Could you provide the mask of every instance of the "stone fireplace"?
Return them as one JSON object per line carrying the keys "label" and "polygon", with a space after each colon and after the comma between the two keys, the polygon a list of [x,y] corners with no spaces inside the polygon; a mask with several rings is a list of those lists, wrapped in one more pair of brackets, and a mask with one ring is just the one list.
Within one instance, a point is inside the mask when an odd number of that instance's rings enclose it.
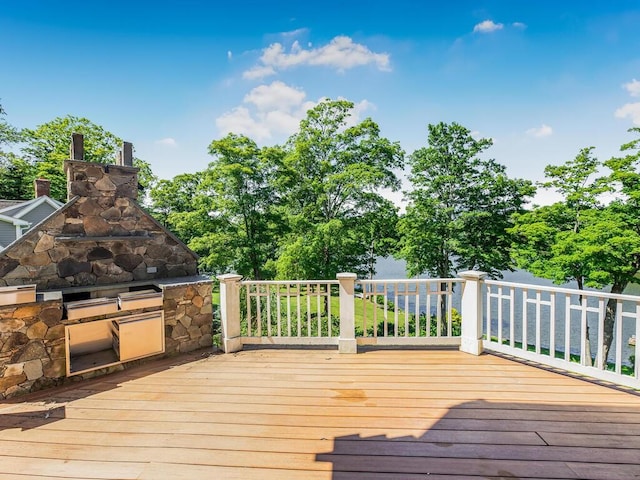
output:
{"label": "stone fireplace", "polygon": [[[126,143],[115,165],[82,162],[82,136],[74,135],[70,159],[64,165],[67,176],[68,202],[0,253],[0,287],[35,285],[36,301],[0,305],[0,397],[8,397],[63,382],[69,373],[69,362],[75,348],[71,337],[82,337],[93,331],[109,332],[107,328],[115,328],[115,342],[124,340],[117,338],[118,325],[125,325],[125,318],[144,318],[154,311],[162,320],[162,356],[212,346],[211,279],[198,275],[196,255],[145,211],[138,203],[137,168],[132,166],[131,145]],[[79,302],[93,300],[119,304],[115,311],[88,309],[85,316],[68,315]],[[82,378],[124,368],[126,363],[118,359],[87,369],[76,376]],[[157,299],[151,303],[122,303],[122,298],[143,291]],[[131,333],[129,342],[142,341],[146,333]],[[149,356],[160,354],[157,347]]]}

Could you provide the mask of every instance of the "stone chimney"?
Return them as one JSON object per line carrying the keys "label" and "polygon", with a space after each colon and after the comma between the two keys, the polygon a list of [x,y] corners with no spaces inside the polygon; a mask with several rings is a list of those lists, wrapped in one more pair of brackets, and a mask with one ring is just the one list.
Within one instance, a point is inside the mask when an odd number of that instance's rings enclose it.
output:
{"label": "stone chimney", "polygon": [[40,178],[34,179],[34,183],[35,199],[43,196],[50,196],[50,180]]}
{"label": "stone chimney", "polygon": [[137,174],[139,169],[131,166],[132,162],[132,147],[130,143],[125,142],[123,150],[119,155],[116,166],[112,164],[90,163],[84,161],[83,136],[79,134],[73,134],[71,146],[71,159],[64,162],[64,166],[67,177],[67,197],[68,201],[76,196],[101,199],[107,202],[117,198],[127,198],[136,200],[138,193],[138,183]]}

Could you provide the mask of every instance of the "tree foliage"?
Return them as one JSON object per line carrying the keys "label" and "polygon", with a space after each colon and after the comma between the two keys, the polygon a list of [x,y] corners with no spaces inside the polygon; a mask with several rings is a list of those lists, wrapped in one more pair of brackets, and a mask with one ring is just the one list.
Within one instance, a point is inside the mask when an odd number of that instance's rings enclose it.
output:
{"label": "tree foliage", "polygon": [[[516,217],[513,232],[517,239],[514,245],[515,257],[519,266],[528,270],[538,276],[552,279],[557,284],[576,279],[580,288],[586,287],[603,288],[609,285],[611,293],[622,293],[629,283],[637,283],[640,269],[640,138],[621,146],[622,156],[609,159],[602,164],[610,170],[609,175],[593,180],[592,176],[599,170],[600,164],[592,155],[592,148],[583,149],[575,159],[562,166],[548,167],[544,171],[550,180],[543,185],[556,189],[562,196],[562,200],[550,206],[540,207]],[[604,329],[604,349],[600,353],[605,360],[612,344],[617,304],[615,300],[610,300],[607,305]],[[605,205],[598,199],[607,190],[615,199]],[[640,133],[640,128],[631,128],[630,132]]]}
{"label": "tree foliage", "polygon": [[380,211],[388,210],[388,204],[378,192],[383,188],[397,189],[400,183],[393,170],[403,166],[403,152],[399,145],[380,136],[378,125],[369,118],[352,126],[353,103],[344,100],[332,101],[326,100],[307,112],[307,117],[301,122],[299,132],[291,137],[288,143],[288,151],[278,175],[277,188],[281,191],[289,234],[283,238],[280,255],[276,263],[277,275],[283,278],[305,278],[332,279],[340,271],[365,272],[372,241],[363,241],[362,235],[365,223]]}
{"label": "tree foliage", "polygon": [[[66,201],[67,192],[66,177],[63,167],[64,161],[70,158],[69,147],[72,133],[80,133],[84,135],[84,159],[89,162],[110,164],[115,162],[116,156],[122,144],[122,140],[102,127],[84,118],[69,115],[65,117],[60,117],[31,129],[17,130],[0,121],[0,181],[3,185],[2,196],[13,199],[28,199],[33,197],[33,181],[37,178],[45,178],[51,181],[51,196],[61,201]],[[148,163],[134,157],[134,165],[140,169],[138,175],[139,183],[143,190],[149,187],[155,179]],[[1,147],[8,143],[20,144],[20,153],[3,153]]]}
{"label": "tree foliage", "polygon": [[410,157],[412,189],[406,195],[409,201],[406,213],[399,223],[399,230],[402,238],[399,256],[406,260],[408,270],[411,275],[426,273],[437,278],[451,277],[458,271],[465,269],[477,269],[487,272],[493,277],[501,277],[501,271],[512,269],[511,250],[512,240],[508,230],[512,225],[512,215],[521,211],[528,198],[535,190],[529,181],[508,178],[505,167],[492,160],[483,160],[479,156],[493,144],[490,139],[475,140],[469,130],[458,124],[457,123],[429,125],[428,146],[417,150]]}
{"label": "tree foliage", "polygon": [[575,280],[580,289],[598,284],[592,274],[593,266],[584,245],[590,241],[584,237],[599,219],[603,209],[598,196],[606,190],[602,182],[594,177],[601,165],[597,158],[593,156],[593,146],[581,150],[575,158],[559,166],[548,165],[544,170],[547,181],[540,184],[544,188],[554,189],[563,198],[552,205],[537,208],[515,216],[512,232],[518,238],[513,247],[514,258],[518,267],[526,269],[538,277],[550,279],[559,284]]}

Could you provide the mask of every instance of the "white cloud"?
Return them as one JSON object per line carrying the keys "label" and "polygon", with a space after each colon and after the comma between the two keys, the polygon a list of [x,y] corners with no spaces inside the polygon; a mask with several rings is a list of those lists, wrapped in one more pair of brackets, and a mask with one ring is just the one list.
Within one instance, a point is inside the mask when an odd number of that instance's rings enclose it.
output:
{"label": "white cloud", "polygon": [[279,108],[286,110],[299,106],[304,100],[306,96],[305,92],[299,89],[294,88],[287,85],[281,81],[275,81],[268,85],[261,85],[251,90],[244,98],[244,103],[250,103],[256,106],[258,110],[263,111],[273,110]]}
{"label": "white cloud", "polygon": [[526,29],[527,27],[527,25],[525,23],[521,22],[513,22],[512,25],[513,27],[521,29]]}
{"label": "white cloud", "polygon": [[631,82],[624,84],[623,83],[623,88],[625,88],[632,97],[640,97],[640,81],[639,81],[634,78]]}
{"label": "white cloud", "polygon": [[296,37],[307,33],[310,31],[306,28],[299,28],[291,31],[281,32],[282,37]]}
{"label": "white cloud", "polygon": [[501,23],[495,23],[491,20],[484,20],[474,26],[473,31],[475,33],[490,33],[499,30],[503,29],[504,25]]}
{"label": "white cloud", "polygon": [[246,107],[240,106],[226,113],[216,119],[216,125],[223,136],[229,133],[243,134],[248,136],[257,141],[260,141],[271,137],[271,133],[267,126],[254,119],[249,111]]}
{"label": "white cloud", "polygon": [[615,118],[625,118],[629,117],[635,125],[640,126],[640,101],[635,103],[628,103],[619,108],[615,112]]}
{"label": "white cloud", "polygon": [[364,45],[356,43],[348,36],[336,36],[326,45],[316,48],[310,47],[306,48],[302,47],[298,41],[294,41],[288,53],[282,43],[274,43],[264,49],[257,65],[244,72],[243,77],[247,79],[257,79],[272,75],[277,71],[299,66],[323,66],[334,68],[340,72],[359,66],[373,64],[381,71],[390,71],[390,54],[373,52]]}
{"label": "white cloud", "polygon": [[168,137],[156,141],[155,143],[161,145],[169,147],[177,147],[178,145],[175,139],[171,138],[172,137]]}
{"label": "white cloud", "polygon": [[[259,142],[277,136],[285,138],[296,132],[302,119],[306,116],[307,111],[315,106],[324,98],[317,101],[307,100],[304,90],[290,86],[280,81],[275,81],[270,84],[256,87],[246,94],[242,104],[225,113],[216,119],[216,125],[221,135],[229,133],[244,134]],[[354,105],[351,117],[347,121],[347,126],[354,125],[358,123],[365,112],[376,107],[372,103],[366,100],[362,100]]]}
{"label": "white cloud", "polygon": [[537,138],[541,138],[549,136],[553,134],[553,128],[545,124],[543,124],[539,127],[529,128],[526,132],[527,135],[532,136]]}
{"label": "white cloud", "polygon": [[[636,102],[634,103],[627,103],[616,110],[614,114],[616,118],[630,118],[634,125],[640,126],[640,102]],[[640,97],[640,82],[634,78],[632,81],[624,84],[621,86],[633,97]]]}
{"label": "white cloud", "polygon": [[276,72],[272,67],[263,65],[259,65],[253,67],[247,71],[243,72],[243,78],[250,80],[261,79],[275,74]]}

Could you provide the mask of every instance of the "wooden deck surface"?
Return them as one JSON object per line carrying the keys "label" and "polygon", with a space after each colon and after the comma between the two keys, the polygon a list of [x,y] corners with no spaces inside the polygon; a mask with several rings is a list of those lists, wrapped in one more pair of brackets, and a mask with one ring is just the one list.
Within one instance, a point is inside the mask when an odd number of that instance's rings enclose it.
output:
{"label": "wooden deck surface", "polygon": [[215,355],[205,358],[164,360],[105,377],[46,392],[25,401],[0,404],[0,478],[9,480],[77,478],[94,479],[236,479],[240,480],[465,479],[640,479],[640,396],[561,375],[491,355],[476,357],[453,351],[371,351],[351,356],[320,350],[253,350],[231,355]]}

